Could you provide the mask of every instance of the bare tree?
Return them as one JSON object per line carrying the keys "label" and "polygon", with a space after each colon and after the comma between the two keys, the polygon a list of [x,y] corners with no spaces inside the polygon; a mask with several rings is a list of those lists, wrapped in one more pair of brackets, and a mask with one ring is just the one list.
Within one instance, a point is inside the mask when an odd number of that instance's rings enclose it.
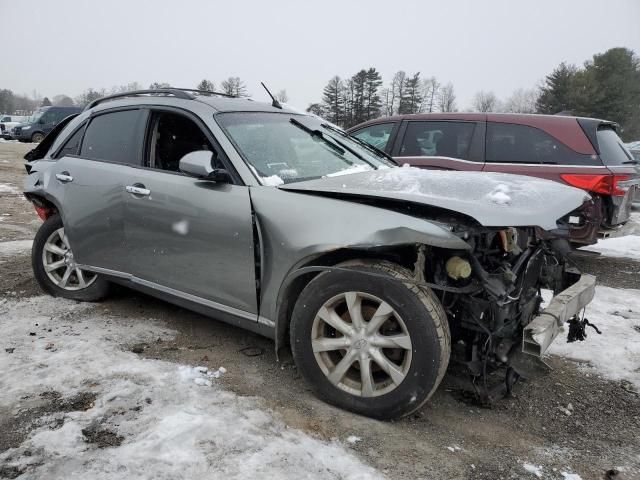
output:
{"label": "bare tree", "polygon": [[222,82],[221,85],[222,91],[228,95],[232,95],[238,97],[249,97],[246,86],[242,80],[238,77],[230,77]]}
{"label": "bare tree", "polygon": [[472,102],[472,106],[475,111],[480,112],[493,112],[498,111],[498,107],[499,103],[498,99],[495,94],[491,91],[478,91],[475,95]]}
{"label": "bare tree", "polygon": [[388,115],[392,115],[397,112],[404,92],[405,81],[406,77],[406,73],[403,71],[398,71],[394,76],[387,94],[388,98],[387,102],[388,106],[387,109]]}
{"label": "bare tree", "polygon": [[287,103],[289,99],[286,89],[281,89],[283,90],[278,91],[275,96],[278,101],[282,103]]}
{"label": "bare tree", "polygon": [[420,112],[426,112],[431,113],[435,111],[437,98],[440,85],[435,77],[431,77],[423,80],[423,96],[422,94],[423,101],[420,107]]}
{"label": "bare tree", "polygon": [[60,95],[55,95],[52,100],[53,105],[56,106],[74,106],[74,102],[72,98],[68,96],[63,94],[58,94]]}
{"label": "bare tree", "polygon": [[521,88],[514,91],[512,95],[505,101],[504,108],[505,112],[518,113],[536,113],[536,105],[539,94],[539,90],[533,89],[525,89]]}
{"label": "bare tree", "polygon": [[440,88],[437,97],[437,106],[440,112],[453,112],[457,110],[456,103],[456,97],[454,92],[454,88],[451,82],[450,82]]}

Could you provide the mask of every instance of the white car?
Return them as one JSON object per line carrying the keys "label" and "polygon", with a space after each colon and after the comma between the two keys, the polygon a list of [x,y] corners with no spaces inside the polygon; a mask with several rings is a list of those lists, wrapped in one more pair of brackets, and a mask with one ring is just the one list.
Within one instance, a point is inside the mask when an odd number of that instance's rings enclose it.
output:
{"label": "white car", "polygon": [[11,132],[14,127],[24,122],[28,118],[27,116],[13,115],[0,115],[0,135],[4,138],[11,138]]}

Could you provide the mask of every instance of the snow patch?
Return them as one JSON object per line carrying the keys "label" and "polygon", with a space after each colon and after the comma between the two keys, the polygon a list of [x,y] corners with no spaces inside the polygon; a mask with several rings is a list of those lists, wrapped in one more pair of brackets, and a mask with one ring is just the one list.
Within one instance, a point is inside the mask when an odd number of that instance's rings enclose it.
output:
{"label": "snow patch", "polygon": [[548,353],[587,363],[583,368],[594,368],[605,377],[616,381],[625,380],[630,382],[640,391],[640,315],[640,290],[628,289],[618,289],[597,285],[594,300],[587,306],[585,317],[599,328],[602,334],[598,335],[592,327],[587,327],[587,339],[581,342],[566,343],[565,335],[561,334],[550,346]]}
{"label": "snow patch", "polygon": [[573,473],[561,472],[562,477],[563,475],[563,480],[582,480],[581,476],[577,474]]}
{"label": "snow patch", "polygon": [[[85,391],[96,397],[88,409],[43,416],[21,446],[0,453],[0,464],[20,469],[25,477],[36,479],[63,478],[119,479],[194,478],[276,478],[281,479],[320,478],[366,479],[380,478],[376,471],[362,463],[340,443],[317,440],[274,419],[255,398],[240,397],[224,389],[208,375],[209,370],[140,357],[123,346],[174,338],[175,332],[169,331],[160,323],[144,318],[128,319],[96,313],[94,306],[50,297],[35,297],[29,299],[5,301],[0,307],[0,328],[3,348],[0,355],[0,409],[16,412],[47,392],[59,392],[64,399]],[[108,448],[98,448],[84,432],[88,428],[99,428],[122,441]]]}
{"label": "snow patch", "polygon": [[542,466],[537,466],[527,463],[526,462],[523,466],[525,470],[526,471],[533,474],[534,475],[539,478],[542,478]]}
{"label": "snow patch", "polygon": [[333,177],[345,175],[367,171],[371,171],[373,167],[363,164],[356,164],[345,169],[325,175],[328,177]]}
{"label": "snow patch", "polygon": [[350,435],[352,436],[347,437],[346,441],[351,444],[354,444],[360,442],[362,439],[359,437],[354,435]]}
{"label": "snow patch", "polygon": [[597,244],[589,247],[583,250],[597,252],[606,257],[627,258],[640,260],[640,236],[636,235],[626,235],[628,236],[617,237],[599,240]]}
{"label": "snow patch", "polygon": [[16,187],[10,184],[4,183],[0,183],[0,194],[18,194],[21,192]]}
{"label": "snow patch", "polygon": [[511,191],[510,187],[504,184],[497,184],[494,188],[487,196],[490,201],[499,205],[509,205],[512,200],[509,194]]}
{"label": "snow patch", "polygon": [[29,253],[31,251],[33,240],[18,240],[12,241],[0,242],[0,258],[7,257],[15,256],[16,255]]}
{"label": "snow patch", "polygon": [[284,184],[283,180],[280,176],[276,175],[271,175],[273,176],[265,177],[260,177],[261,181],[262,181],[263,185],[270,186],[276,186]]}
{"label": "snow patch", "polygon": [[188,220],[184,219],[184,220],[179,221],[172,224],[172,230],[177,233],[184,236],[188,234],[190,225]]}

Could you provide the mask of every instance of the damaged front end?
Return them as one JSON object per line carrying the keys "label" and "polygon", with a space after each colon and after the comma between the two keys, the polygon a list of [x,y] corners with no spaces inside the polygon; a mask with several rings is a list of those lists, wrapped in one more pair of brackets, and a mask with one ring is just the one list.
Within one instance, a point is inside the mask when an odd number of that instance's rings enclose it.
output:
{"label": "damaged front end", "polygon": [[[425,273],[425,280],[438,286],[435,290],[448,316],[452,337],[454,359],[464,363],[473,377],[477,392],[488,402],[495,391],[488,388],[487,377],[497,369],[506,369],[505,381],[498,390],[508,393],[519,376],[530,376],[544,366],[540,359],[566,322],[585,323],[577,316],[593,298],[595,291],[595,277],[581,274],[567,263],[568,242],[537,228],[518,228],[496,229],[477,227],[455,232],[472,247],[469,251],[454,252],[436,249],[430,252],[430,266]],[[543,290],[553,291],[553,297],[544,308]],[[419,251],[418,257],[426,253]]]}

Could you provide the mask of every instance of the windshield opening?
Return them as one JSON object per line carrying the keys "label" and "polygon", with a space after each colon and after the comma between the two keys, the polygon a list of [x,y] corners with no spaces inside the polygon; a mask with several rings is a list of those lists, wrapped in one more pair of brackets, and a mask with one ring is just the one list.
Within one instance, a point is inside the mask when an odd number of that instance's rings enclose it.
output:
{"label": "windshield opening", "polygon": [[30,116],[26,119],[25,123],[35,123],[43,116],[45,112],[41,111],[36,111]]}
{"label": "windshield opening", "polygon": [[382,168],[388,168],[393,165],[385,157],[365,148],[348,136],[344,136],[325,127],[322,120],[311,116],[280,113],[250,112],[217,114],[216,118],[228,135],[244,159],[263,185],[276,185],[313,179],[354,173]]}

